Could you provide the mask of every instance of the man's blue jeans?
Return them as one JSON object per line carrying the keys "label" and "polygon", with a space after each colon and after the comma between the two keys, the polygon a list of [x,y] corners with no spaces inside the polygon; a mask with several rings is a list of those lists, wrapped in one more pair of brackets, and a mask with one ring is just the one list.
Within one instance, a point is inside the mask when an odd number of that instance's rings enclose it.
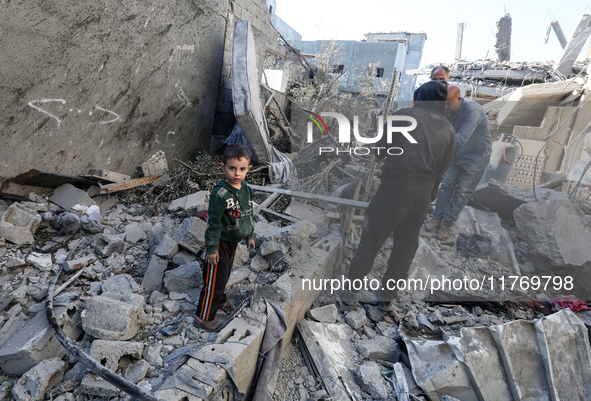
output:
{"label": "man's blue jeans", "polygon": [[469,164],[464,164],[460,165],[453,163],[449,168],[445,174],[438,192],[436,206],[433,214],[433,218],[443,220],[443,224],[450,226],[456,222],[461,212],[466,205],[477,186],[489,162],[490,157],[488,156],[480,160]]}

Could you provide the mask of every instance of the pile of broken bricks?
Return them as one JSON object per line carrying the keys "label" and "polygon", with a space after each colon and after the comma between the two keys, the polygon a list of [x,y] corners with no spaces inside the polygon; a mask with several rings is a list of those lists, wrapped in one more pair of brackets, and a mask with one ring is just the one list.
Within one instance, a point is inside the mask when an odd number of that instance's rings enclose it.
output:
{"label": "pile of broken bricks", "polygon": [[[294,200],[285,212],[292,221],[268,221],[259,214],[255,227],[256,252],[250,253],[240,244],[227,290],[230,300],[235,304],[259,291],[262,300],[246,309],[219,333],[205,333],[192,325],[201,283],[200,260],[206,223],[194,215],[207,209],[208,192],[202,191],[174,200],[159,216],[146,216],[143,204],[101,203],[101,233],[84,231],[59,235],[45,216],[56,214],[58,207],[82,218],[93,201],[73,186],[63,186],[47,198],[32,194],[28,202],[0,202],[0,242],[0,340],[1,398],[70,400],[103,397],[123,400],[131,397],[85,368],[55,339],[44,312],[48,286],[58,264],[64,267],[54,298],[55,316],[66,335],[95,360],[146,391],[167,400],[212,398],[230,376],[240,394],[249,391],[256,369],[256,362],[266,323],[264,298],[285,310],[288,339],[297,332],[320,374],[334,379],[293,382],[296,378],[287,378],[294,397],[349,397],[340,399],[385,399],[395,391],[417,394],[431,393],[464,399],[486,398],[494,388],[512,396],[524,393],[523,380],[537,380],[543,394],[563,397],[567,389],[554,355],[567,348],[579,350],[567,363],[591,365],[588,338],[584,322],[591,324],[589,312],[573,313],[566,309],[548,316],[520,300],[534,298],[547,305],[552,297],[518,290],[504,294],[460,293],[452,295],[498,299],[488,304],[431,300],[419,291],[403,292],[391,312],[380,311],[374,293],[365,292],[361,309],[341,314],[331,293],[302,289],[301,279],[332,276],[340,258],[342,236],[330,223],[325,210]],[[486,259],[457,256],[454,241],[441,243],[424,231],[409,276],[419,279],[427,274],[480,277],[487,275],[539,275],[562,269],[583,284],[591,264],[591,254],[585,250],[591,239],[591,205],[588,200],[571,202],[558,183],[537,188],[535,197],[531,190],[492,181],[473,195],[479,208],[467,207],[456,225],[456,232],[486,234],[492,241],[493,251]],[[522,378],[514,355],[526,348],[538,358],[528,362],[537,366],[536,377]],[[380,277],[392,245],[387,243],[376,260],[373,277]],[[193,388],[172,385],[184,371],[200,377]],[[585,384],[591,376],[584,370],[573,373],[580,394],[591,394]],[[532,339],[518,348],[513,337]],[[353,225],[351,237],[358,240],[360,225]],[[85,242],[68,255],[81,236]],[[488,375],[495,378],[486,386],[482,379]],[[356,241],[345,250],[349,257]]]}

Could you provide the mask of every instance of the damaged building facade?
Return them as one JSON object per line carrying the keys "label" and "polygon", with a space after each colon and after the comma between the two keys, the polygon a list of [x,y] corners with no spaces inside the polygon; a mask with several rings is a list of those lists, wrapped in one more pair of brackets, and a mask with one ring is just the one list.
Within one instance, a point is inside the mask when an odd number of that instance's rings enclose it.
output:
{"label": "damaged building facade", "polygon": [[[254,125],[289,132],[289,98],[281,92],[292,75],[311,72],[304,56],[289,46],[298,34],[277,20],[275,1],[242,0],[222,2],[127,3],[115,11],[110,5],[62,3],[6,4],[0,46],[13,56],[2,68],[8,95],[0,128],[5,141],[2,175],[7,178],[0,201],[0,399],[31,400],[269,400],[526,400],[591,399],[590,297],[591,279],[591,181],[587,179],[591,155],[589,72],[574,61],[563,78],[555,75],[556,65],[527,66],[504,63],[457,63],[451,66],[452,82],[462,87],[462,94],[484,104],[492,128],[501,145],[501,156],[507,157],[507,134],[521,142],[505,180],[495,176],[480,185],[457,222],[453,237],[442,243],[423,229],[409,273],[409,284],[388,311],[380,309],[375,292],[363,290],[357,310],[341,311],[336,300],[336,281],[347,268],[363,229],[363,216],[382,172],[372,159],[357,156],[316,158],[313,147],[332,140],[328,135],[288,156],[298,168],[289,185],[271,184],[263,168],[250,171],[248,181],[254,191],[255,251],[239,244],[226,292],[233,307],[220,313],[225,325],[217,332],[206,332],[193,324],[202,285],[202,260],[210,189],[223,175],[214,156],[194,153],[201,148],[216,150],[236,126],[234,48],[238,37],[251,46],[249,78],[261,85]],[[343,42],[349,63],[374,63],[375,49],[385,49],[384,80],[399,72],[400,100],[409,100],[426,34],[369,33],[366,42]],[[386,241],[368,278],[378,280],[384,272],[393,243]],[[341,89],[353,93],[357,85],[348,76]],[[273,24],[286,40],[278,40]]]}

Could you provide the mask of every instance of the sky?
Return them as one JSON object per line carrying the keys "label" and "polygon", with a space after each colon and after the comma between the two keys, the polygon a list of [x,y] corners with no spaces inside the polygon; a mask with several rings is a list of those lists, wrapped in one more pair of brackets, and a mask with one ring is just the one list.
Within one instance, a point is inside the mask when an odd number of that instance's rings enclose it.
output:
{"label": "sky", "polygon": [[[547,28],[552,20],[558,20],[568,41],[571,37],[583,14],[591,14],[591,0],[550,1],[546,0],[481,1],[387,0],[297,0],[276,0],[276,14],[302,35],[304,40],[362,40],[366,32],[423,32],[427,34],[421,66],[436,63],[450,63],[454,61],[458,23],[465,23],[462,53],[462,59],[473,61],[486,58],[496,59],[494,48],[497,21],[507,12],[512,18],[511,61],[548,61],[561,59],[562,49],[555,34],[551,32],[548,43],[544,44]],[[585,58],[589,42],[587,42],[579,58]]]}

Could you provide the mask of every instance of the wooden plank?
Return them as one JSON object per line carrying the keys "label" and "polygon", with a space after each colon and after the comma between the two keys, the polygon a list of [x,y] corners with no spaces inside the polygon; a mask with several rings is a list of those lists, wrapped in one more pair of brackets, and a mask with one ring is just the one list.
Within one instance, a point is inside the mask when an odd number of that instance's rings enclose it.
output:
{"label": "wooden plank", "polygon": [[131,176],[107,170],[95,169],[91,169],[85,177],[89,177],[113,183],[119,183],[131,181]]}
{"label": "wooden plank", "polygon": [[270,204],[272,202],[276,199],[282,195],[278,193],[273,193],[267,197],[260,205],[255,208],[254,215],[255,215],[259,214],[262,209],[267,208]]}
{"label": "wooden plank", "polygon": [[288,190],[268,187],[256,185],[248,185],[255,190],[273,193],[278,193],[293,196],[293,197],[319,201],[338,204],[346,206],[362,208],[367,208],[370,202],[365,202],[327,196],[315,194],[311,194],[302,192]]}
{"label": "wooden plank", "polygon": [[100,194],[102,195],[121,191],[129,189],[148,184],[150,184],[161,176],[151,176],[149,177],[145,177],[126,182],[123,183],[111,184],[103,186],[101,188]]}
{"label": "wooden plank", "polygon": [[324,351],[307,325],[307,321],[303,320],[297,326],[304,343],[313,359],[314,364],[327,390],[334,400],[351,401],[351,397],[346,392],[343,388],[343,384],[340,379],[339,375],[330,362],[329,358],[325,355]]}

